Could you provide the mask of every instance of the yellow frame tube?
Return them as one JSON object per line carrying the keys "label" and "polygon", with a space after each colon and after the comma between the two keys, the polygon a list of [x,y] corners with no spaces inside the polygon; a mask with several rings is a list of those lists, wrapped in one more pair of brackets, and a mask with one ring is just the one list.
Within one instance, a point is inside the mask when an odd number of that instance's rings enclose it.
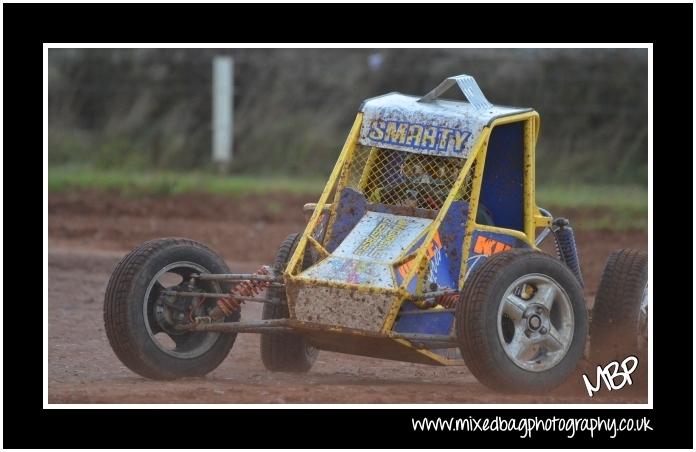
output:
{"label": "yellow frame tube", "polygon": [[533,246],[534,244],[529,242],[528,236],[524,233],[520,231],[512,229],[498,227],[486,225],[475,224],[475,230],[497,233],[507,235],[518,239]]}
{"label": "yellow frame tube", "polygon": [[358,139],[364,113],[360,112],[357,115],[353,125],[326,185],[322,193],[315,209],[302,235],[294,253],[286,268],[284,275],[285,279],[290,275],[294,274],[304,254],[309,235],[313,232],[330,193],[336,185],[337,181],[345,162],[352,153],[354,149]]}
{"label": "yellow frame tube", "polygon": [[524,164],[525,168],[524,191],[524,231],[532,244],[534,243],[535,229],[536,231],[535,220],[535,216],[538,212],[535,201],[535,155],[536,133],[538,129],[537,122],[534,117],[530,117],[525,123],[524,128]]}
{"label": "yellow frame tube", "polygon": [[391,337],[392,340],[402,344],[412,349],[417,352],[422,354],[432,359],[442,365],[454,366],[457,365],[466,365],[462,359],[457,359],[447,358],[440,355],[427,349],[418,348],[413,344],[409,341],[401,338],[395,337]]}
{"label": "yellow frame tube", "polygon": [[460,267],[460,272],[458,284],[458,289],[462,290],[467,268],[467,263],[472,235],[477,225],[475,220],[477,215],[481,183],[485,164],[485,159],[487,154],[488,140],[492,129],[487,129],[485,132],[486,137],[481,149],[476,157],[477,160],[469,203],[469,208],[464,239],[462,247]]}
{"label": "yellow frame tube", "polygon": [[325,258],[329,256],[331,254],[314,238],[311,234],[307,236],[307,238],[311,245]]}
{"label": "yellow frame tube", "polygon": [[368,182],[369,177],[377,157],[377,147],[371,147],[369,156],[360,178],[359,185],[360,191],[364,193],[364,190]]}

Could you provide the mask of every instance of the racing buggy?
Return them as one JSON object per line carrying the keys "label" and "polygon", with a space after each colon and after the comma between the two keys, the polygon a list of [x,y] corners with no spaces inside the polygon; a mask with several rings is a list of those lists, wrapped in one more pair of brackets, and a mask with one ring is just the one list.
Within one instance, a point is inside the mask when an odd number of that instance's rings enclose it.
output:
{"label": "racing buggy", "polygon": [[[206,375],[227,357],[238,333],[260,333],[260,357],[269,371],[308,372],[321,350],[433,365],[466,365],[482,384],[503,392],[544,393],[566,381],[583,356],[589,332],[593,338],[590,354],[604,361],[625,352],[637,354],[647,343],[647,254],[626,249],[610,256],[596,299],[591,333],[574,233],[565,218],[555,218],[535,202],[535,148],[540,126],[539,114],[532,109],[491,105],[471,76],[463,75],[448,78],[423,97],[391,93],[364,101],[318,203],[304,205],[308,221],[304,232],[290,235],[280,246],[274,263],[251,274],[231,274],[224,260],[203,244],[183,238],[165,238],[146,242],[124,257],[115,269],[106,289],[104,315],[107,335],[114,352],[127,367],[146,378],[163,379]],[[262,320],[241,320],[241,309],[244,302],[263,302]],[[456,84],[468,101],[442,100],[440,96]],[[557,257],[541,252],[539,245],[549,236],[556,241]]]}

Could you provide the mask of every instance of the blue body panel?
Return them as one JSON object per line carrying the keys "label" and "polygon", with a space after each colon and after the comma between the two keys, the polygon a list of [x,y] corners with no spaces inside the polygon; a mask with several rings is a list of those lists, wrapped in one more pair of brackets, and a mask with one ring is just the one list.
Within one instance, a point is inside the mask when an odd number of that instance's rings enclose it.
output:
{"label": "blue body panel", "polygon": [[456,289],[461,267],[462,251],[469,206],[468,202],[460,200],[453,202],[442,222],[439,229],[439,235],[446,253],[448,263],[447,267],[452,283],[444,286]]}
{"label": "blue body panel", "polygon": [[350,188],[344,188],[341,192],[335,212],[335,221],[332,228],[329,241],[324,245],[328,252],[333,252],[342,242],[364,215],[367,210],[367,202],[364,196],[359,192]]}
{"label": "blue body panel", "polygon": [[523,231],[524,219],[523,204],[524,162],[524,131],[522,122],[496,126],[491,134],[486,157],[480,195],[480,203],[486,206],[492,216],[495,226]]}
{"label": "blue body panel", "polygon": [[[427,334],[448,335],[451,329],[454,319],[453,313],[445,312],[441,313],[434,313],[400,316],[394,327],[394,331],[402,333],[416,333]],[[416,305],[411,302],[405,302],[401,308],[401,312],[413,311],[421,310]]]}

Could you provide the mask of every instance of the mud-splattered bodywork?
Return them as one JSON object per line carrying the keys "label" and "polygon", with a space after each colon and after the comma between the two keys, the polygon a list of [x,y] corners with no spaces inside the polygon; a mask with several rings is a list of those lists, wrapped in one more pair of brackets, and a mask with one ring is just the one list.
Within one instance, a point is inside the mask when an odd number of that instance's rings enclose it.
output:
{"label": "mud-splattered bodywork", "polygon": [[[471,76],[449,78],[423,98],[394,93],[367,100],[362,105],[341,154],[284,275],[291,319],[316,326],[307,337],[317,346],[345,352],[439,364],[459,364],[456,347],[412,339],[416,337],[452,337],[454,315],[441,295],[456,296],[473,268],[489,255],[514,247],[534,247],[535,229],[549,223],[539,212],[534,199],[534,149],[539,126],[538,114],[531,109],[494,106],[487,101]],[[439,95],[456,83],[470,102],[438,100]],[[352,337],[369,335],[371,349],[360,351]]]}

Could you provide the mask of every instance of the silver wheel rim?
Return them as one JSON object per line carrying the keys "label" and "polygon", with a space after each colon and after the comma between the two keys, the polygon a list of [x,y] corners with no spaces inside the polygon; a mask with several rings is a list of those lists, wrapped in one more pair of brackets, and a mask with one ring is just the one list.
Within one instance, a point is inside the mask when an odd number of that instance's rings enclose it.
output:
{"label": "silver wheel rim", "polygon": [[639,327],[638,348],[639,352],[643,353],[647,351],[648,341],[648,285],[646,282],[642,296],[639,315],[639,322],[638,329]]}
{"label": "silver wheel rim", "polygon": [[[146,291],[143,302],[143,316],[146,329],[153,343],[166,354],[179,358],[190,359],[198,357],[209,351],[219,338],[220,333],[210,332],[205,333],[197,332],[184,332],[179,335],[172,335],[164,331],[154,332],[151,326],[151,322],[158,322],[152,317],[154,314],[153,310],[158,308],[153,305],[159,295],[158,291],[169,286],[162,284],[161,280],[167,273],[177,273],[173,270],[188,271],[192,273],[210,273],[206,268],[193,262],[179,261],[170,264],[161,269],[151,280]],[[175,341],[187,338],[187,347],[182,346]],[[221,290],[217,283],[212,283],[217,293]],[[174,348],[170,342],[174,343]],[[194,338],[193,342],[190,338]]]}
{"label": "silver wheel rim", "polygon": [[542,274],[529,274],[515,280],[506,290],[499,306],[497,318],[498,337],[508,358],[519,367],[525,370],[536,372],[543,372],[556,366],[566,355],[572,342],[574,330],[574,319],[573,308],[567,293],[554,279]]}

